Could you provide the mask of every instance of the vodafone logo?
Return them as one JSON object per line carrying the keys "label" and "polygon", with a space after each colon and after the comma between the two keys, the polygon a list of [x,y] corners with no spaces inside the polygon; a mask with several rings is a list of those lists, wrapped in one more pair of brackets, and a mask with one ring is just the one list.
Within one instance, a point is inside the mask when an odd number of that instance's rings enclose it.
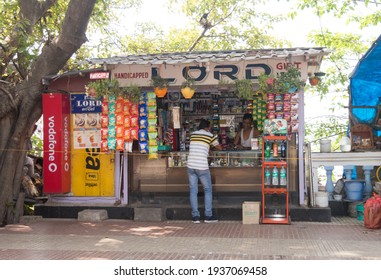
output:
{"label": "vodafone logo", "polygon": [[50,163],[48,166],[48,170],[53,173],[57,171],[58,168],[56,164],[54,163]]}

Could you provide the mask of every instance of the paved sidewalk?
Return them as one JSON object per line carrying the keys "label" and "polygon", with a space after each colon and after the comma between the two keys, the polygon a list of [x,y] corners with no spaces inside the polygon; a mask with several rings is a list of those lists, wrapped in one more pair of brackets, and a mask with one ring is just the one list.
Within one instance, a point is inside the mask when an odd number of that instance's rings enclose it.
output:
{"label": "paved sidewalk", "polygon": [[362,222],[350,217],[333,218],[331,223],[303,222],[294,222],[290,225],[245,225],[237,221],[224,221],[214,224],[193,224],[189,221],[139,222],[128,220],[106,220],[96,223],[65,219],[44,219],[27,221],[23,224],[9,225],[0,229],[0,260],[29,260],[33,259],[54,260],[97,260],[101,259],[116,260],[249,260],[278,260],[282,259],[299,260],[354,259],[381,260],[381,230],[370,230],[365,228]]}

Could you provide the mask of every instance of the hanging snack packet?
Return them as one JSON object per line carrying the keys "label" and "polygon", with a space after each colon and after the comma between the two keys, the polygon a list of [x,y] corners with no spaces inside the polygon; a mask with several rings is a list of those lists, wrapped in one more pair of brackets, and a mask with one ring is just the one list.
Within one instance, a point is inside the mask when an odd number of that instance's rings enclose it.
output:
{"label": "hanging snack packet", "polygon": [[122,97],[118,96],[116,100],[116,107],[115,112],[118,113],[122,113],[124,108],[124,101]]}
{"label": "hanging snack packet", "polygon": [[108,128],[101,128],[101,139],[103,140],[107,140],[108,136]]}
{"label": "hanging snack packet", "polygon": [[157,139],[156,138],[152,139],[150,137],[148,142],[149,146],[156,146],[157,144]]}
{"label": "hanging snack packet", "polygon": [[157,117],[156,112],[148,112],[148,119],[155,119],[156,121]]}
{"label": "hanging snack packet", "polygon": [[138,128],[139,124],[138,123],[138,118],[137,116],[133,116],[132,118],[131,116],[131,127],[136,128]]}
{"label": "hanging snack packet", "polygon": [[157,159],[158,157],[158,146],[149,146],[149,152],[148,159]]}
{"label": "hanging snack packet", "polygon": [[148,140],[148,133],[146,129],[141,129],[143,130],[139,130],[139,139],[137,139],[141,142],[147,142]]}
{"label": "hanging snack packet", "polygon": [[148,122],[147,118],[143,117],[144,118],[140,118],[139,121],[139,129],[147,129],[148,127]]}
{"label": "hanging snack packet", "polygon": [[131,120],[130,116],[126,115],[128,116],[124,116],[124,127],[126,128],[130,128],[131,126]]}
{"label": "hanging snack packet", "polygon": [[110,112],[109,114],[108,125],[111,126],[115,126],[116,124],[116,118],[115,114]]}
{"label": "hanging snack packet", "polygon": [[148,132],[148,138],[151,140],[155,139],[156,141],[157,137],[157,131],[153,131],[155,132]]}
{"label": "hanging snack packet", "polygon": [[131,130],[131,139],[136,140],[138,140],[138,128],[136,127],[134,128],[129,129]]}
{"label": "hanging snack packet", "polygon": [[144,92],[140,94],[139,97],[138,103],[141,104],[145,104],[147,100],[147,94],[148,93]]}
{"label": "hanging snack packet", "polygon": [[109,96],[109,101],[108,99],[109,107],[109,111],[111,111],[115,112],[116,101],[116,97],[114,96]]}
{"label": "hanging snack packet", "polygon": [[107,128],[108,126],[108,124],[109,120],[108,115],[102,115],[101,118],[101,128]]}
{"label": "hanging snack packet", "polygon": [[148,126],[150,127],[154,127],[156,130],[157,120],[158,119],[152,118],[150,119],[148,119]]}
{"label": "hanging snack packet", "polygon": [[147,115],[147,109],[146,104],[142,104],[140,105],[139,106],[139,117],[146,117]]}
{"label": "hanging snack packet", "polygon": [[124,99],[123,107],[123,111],[124,115],[130,115],[130,110],[131,104],[129,100],[128,99]]}
{"label": "hanging snack packet", "polygon": [[148,154],[149,153],[148,144],[147,142],[139,142],[140,153],[144,154]]}
{"label": "hanging snack packet", "polygon": [[147,95],[147,99],[150,100],[156,100],[156,94],[153,92],[148,92]]}
{"label": "hanging snack packet", "polygon": [[118,125],[117,127],[116,125],[116,138],[124,138],[124,126],[122,126]]}
{"label": "hanging snack packet", "polygon": [[108,142],[107,140],[103,140],[102,138],[101,143],[101,152],[109,152],[108,146]]}
{"label": "hanging snack packet", "polygon": [[108,140],[108,149],[111,150],[115,150],[116,148],[116,138],[114,137],[109,137]]}
{"label": "hanging snack packet", "polygon": [[107,115],[109,111],[108,100],[107,102],[103,101],[102,104],[102,113],[103,115]]}
{"label": "hanging snack packet", "polygon": [[130,110],[130,114],[133,115],[138,116],[138,104],[131,104]]}
{"label": "hanging snack packet", "polygon": [[117,113],[116,116],[116,125],[124,125],[124,115],[121,113]]}
{"label": "hanging snack packet", "polygon": [[122,138],[117,138],[116,143],[116,150],[123,151],[124,149],[124,139]]}
{"label": "hanging snack packet", "polygon": [[131,140],[132,140],[131,134],[131,130],[130,128],[126,128],[124,131],[124,140],[128,141]]}
{"label": "hanging snack packet", "polygon": [[156,115],[157,106],[155,105],[153,106],[149,106],[148,105],[147,110],[150,114],[150,112],[154,112]]}

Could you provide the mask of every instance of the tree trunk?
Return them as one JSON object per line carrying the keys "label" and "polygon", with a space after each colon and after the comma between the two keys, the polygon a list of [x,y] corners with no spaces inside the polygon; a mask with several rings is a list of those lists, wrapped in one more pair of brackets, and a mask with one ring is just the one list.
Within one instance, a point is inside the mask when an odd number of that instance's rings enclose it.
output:
{"label": "tree trunk", "polygon": [[[14,211],[13,207],[19,196],[22,174],[23,162],[26,156],[25,143],[28,136],[27,134],[30,129],[42,115],[42,108],[41,95],[43,92],[43,86],[41,82],[45,76],[56,74],[59,70],[63,68],[67,61],[80,47],[87,40],[85,34],[90,17],[95,4],[96,0],[71,0],[63,22],[61,34],[49,44],[45,45],[40,55],[32,65],[31,69],[25,80],[24,80],[14,88],[12,96],[7,99],[12,99],[18,108],[11,107],[12,101],[8,100],[8,110],[6,114],[2,114],[0,109],[0,122],[1,126],[0,135],[0,177],[1,181],[0,186],[0,224],[5,222],[7,211]],[[7,96],[4,94],[0,98],[5,100]]]}

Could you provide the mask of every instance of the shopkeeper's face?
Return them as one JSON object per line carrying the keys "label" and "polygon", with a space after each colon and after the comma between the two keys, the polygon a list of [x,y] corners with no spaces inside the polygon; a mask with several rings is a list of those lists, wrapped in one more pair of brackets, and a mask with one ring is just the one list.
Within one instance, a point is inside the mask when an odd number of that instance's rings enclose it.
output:
{"label": "shopkeeper's face", "polygon": [[243,127],[244,129],[248,129],[251,128],[252,122],[250,119],[247,119],[243,120]]}

